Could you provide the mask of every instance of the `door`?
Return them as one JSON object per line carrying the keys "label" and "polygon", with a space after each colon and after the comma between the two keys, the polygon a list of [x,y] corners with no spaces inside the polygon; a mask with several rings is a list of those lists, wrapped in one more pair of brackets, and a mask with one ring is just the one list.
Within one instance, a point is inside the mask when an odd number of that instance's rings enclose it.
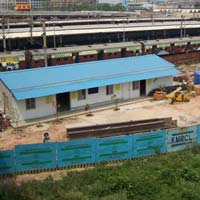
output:
{"label": "door", "polygon": [[146,80],[141,80],[140,83],[140,96],[145,96],[146,94]]}
{"label": "door", "polygon": [[57,111],[60,112],[70,110],[70,93],[68,92],[66,93],[61,93],[56,95],[57,107]]}

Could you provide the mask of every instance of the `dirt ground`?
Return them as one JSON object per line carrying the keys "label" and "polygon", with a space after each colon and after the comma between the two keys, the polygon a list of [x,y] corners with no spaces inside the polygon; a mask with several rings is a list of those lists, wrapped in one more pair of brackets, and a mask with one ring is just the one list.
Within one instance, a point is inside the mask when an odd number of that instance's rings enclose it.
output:
{"label": "dirt ground", "polygon": [[[171,117],[178,121],[178,126],[184,126],[192,124],[200,123],[200,96],[197,96],[187,103],[176,103],[175,105],[171,105],[167,100],[159,101],[158,102],[150,100],[139,102],[132,101],[130,104],[126,105],[122,104],[119,111],[115,111],[111,108],[103,111],[93,112],[93,116],[87,117],[86,115],[82,114],[75,117],[67,117],[61,120],[57,121],[41,123],[41,126],[33,125],[29,126],[25,128],[21,128],[17,133],[12,127],[3,132],[0,132],[0,150],[12,149],[16,145],[21,144],[42,143],[43,139],[43,133],[48,132],[52,141],[66,141],[66,128],[107,123],[120,122],[124,121],[145,119],[154,118]],[[200,64],[194,64],[192,65],[181,65],[176,68],[183,72],[193,72],[196,70],[200,70]]]}
{"label": "dirt ground", "polygon": [[199,71],[200,69],[200,64],[199,63],[197,64],[192,64],[188,65],[184,64],[177,66],[176,68],[181,71],[184,72],[188,71],[189,72]]}
{"label": "dirt ground", "polygon": [[[19,132],[16,133],[13,128],[10,128],[4,132],[0,132],[0,150],[10,149],[19,144],[25,144],[38,143],[42,142],[44,132],[48,132],[50,135],[52,141],[66,141],[66,128],[107,123],[135,120],[154,118],[171,117],[177,121],[179,127],[183,127],[189,125],[200,123],[200,96],[191,99],[191,101],[187,103],[177,103],[172,105],[166,100],[155,102],[157,101],[148,100],[140,102],[136,102],[134,101],[127,105],[120,105],[120,110],[115,112],[112,108],[101,111],[93,112],[93,116],[88,117],[84,114],[74,117],[67,117],[57,122],[51,122],[41,123],[41,126],[33,125],[25,128],[21,128]],[[77,169],[62,170],[58,170],[54,172],[43,172],[39,174],[27,174],[15,176],[14,178],[17,184],[31,180],[42,180],[50,176],[54,179],[59,179],[72,170],[80,171],[86,168],[75,168]],[[190,65],[189,69],[187,65],[182,65],[177,67],[180,71],[185,72],[192,72],[195,70],[200,70],[200,64],[195,65]],[[1,181],[8,181],[13,178],[5,178],[0,180]]]}
{"label": "dirt ground", "polygon": [[159,101],[148,100],[140,102],[133,102],[127,105],[121,105],[120,110],[116,111],[112,109],[105,110],[96,112],[93,112],[93,116],[89,117],[85,115],[81,115],[77,117],[68,117],[57,122],[51,122],[41,123],[41,127],[37,127],[37,125],[33,125],[25,128],[21,128],[17,133],[11,128],[3,132],[0,132],[0,150],[12,149],[16,145],[21,144],[42,143],[43,137],[44,132],[48,132],[50,136],[52,141],[66,141],[66,128],[107,123],[119,122],[124,121],[145,119],[152,118],[172,117],[178,121],[178,126],[186,126],[192,124],[200,123],[200,96],[196,97],[191,99],[191,101],[186,103],[178,103],[171,105],[167,100]]}

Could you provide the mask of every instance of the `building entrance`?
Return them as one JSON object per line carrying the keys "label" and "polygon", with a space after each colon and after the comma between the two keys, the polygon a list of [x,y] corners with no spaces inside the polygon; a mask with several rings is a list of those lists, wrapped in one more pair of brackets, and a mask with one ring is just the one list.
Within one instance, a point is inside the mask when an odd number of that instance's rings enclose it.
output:
{"label": "building entrance", "polygon": [[140,96],[145,96],[146,94],[146,80],[141,80],[140,83]]}
{"label": "building entrance", "polygon": [[57,107],[57,112],[60,112],[70,110],[70,93],[68,92],[66,93],[61,93],[56,95]]}

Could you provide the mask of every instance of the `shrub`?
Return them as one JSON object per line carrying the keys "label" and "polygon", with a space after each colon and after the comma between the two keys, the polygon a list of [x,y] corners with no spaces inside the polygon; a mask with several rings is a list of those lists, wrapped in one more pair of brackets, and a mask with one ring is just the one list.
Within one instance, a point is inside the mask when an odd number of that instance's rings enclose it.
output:
{"label": "shrub", "polygon": [[180,174],[181,178],[182,178],[187,181],[198,182],[200,177],[199,176],[198,174],[191,169],[187,167],[184,167],[184,168],[180,170]]}

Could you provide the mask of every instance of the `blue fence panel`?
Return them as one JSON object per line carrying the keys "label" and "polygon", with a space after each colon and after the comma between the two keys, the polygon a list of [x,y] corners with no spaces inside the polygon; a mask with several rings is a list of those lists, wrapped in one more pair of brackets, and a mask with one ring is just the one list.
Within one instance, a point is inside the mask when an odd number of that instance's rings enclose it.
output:
{"label": "blue fence panel", "polygon": [[189,148],[195,144],[196,142],[197,144],[197,126],[193,126],[189,127],[179,128],[167,130],[167,151],[170,152],[182,150],[188,148]]}
{"label": "blue fence panel", "polygon": [[95,153],[96,139],[87,139],[85,140],[77,140],[64,142],[58,143],[58,167],[62,167],[69,166],[84,164],[90,163],[94,163],[95,161]]}
{"label": "blue fence panel", "polygon": [[198,125],[197,126],[197,132],[198,142],[200,145],[200,124]]}
{"label": "blue fence panel", "polygon": [[6,174],[13,173],[15,172],[14,163],[14,159],[13,150],[7,150],[5,151],[0,151],[0,174]]}
{"label": "blue fence panel", "polygon": [[158,131],[145,133],[142,133],[133,135],[133,157],[141,157],[146,156],[153,155],[157,153],[165,153],[166,151],[166,130],[162,130]]}
{"label": "blue fence panel", "polygon": [[37,144],[23,145],[19,145],[15,147],[16,165],[16,171],[19,172],[36,170],[51,169],[56,168],[57,164],[56,157],[56,143],[46,143],[42,144]]}
{"label": "blue fence panel", "polygon": [[116,136],[114,137],[110,137],[97,139],[96,154],[96,158],[97,162],[115,160],[121,160],[129,158],[133,157],[132,156],[132,143],[131,136]]}

